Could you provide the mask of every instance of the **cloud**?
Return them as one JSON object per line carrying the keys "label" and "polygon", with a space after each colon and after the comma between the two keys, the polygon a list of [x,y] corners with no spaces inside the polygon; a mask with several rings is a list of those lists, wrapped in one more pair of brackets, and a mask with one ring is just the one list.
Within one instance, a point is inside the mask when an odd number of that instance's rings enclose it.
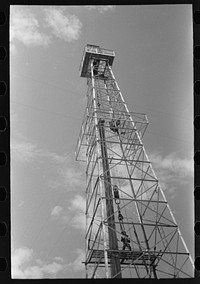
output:
{"label": "cloud", "polygon": [[40,268],[44,273],[51,274],[55,274],[59,271],[63,269],[63,265],[62,265],[58,263],[54,262],[49,264],[44,265],[42,266],[44,267]]}
{"label": "cloud", "polygon": [[166,156],[167,157],[163,157],[159,154],[157,153],[153,153],[149,155],[150,161],[152,161],[155,167],[155,168],[160,169],[166,170],[167,172],[171,173],[180,177],[192,177],[194,173],[194,163],[192,157],[186,158],[180,158],[176,153],[172,153]]}
{"label": "cloud", "polygon": [[53,152],[50,152],[44,149],[37,147],[39,146],[35,143],[28,141],[24,138],[23,138],[19,140],[18,141],[11,137],[11,153],[13,161],[26,163],[27,162],[32,162],[40,160],[46,158],[52,161],[57,164],[63,163],[66,161],[66,157],[64,156],[59,155]]}
{"label": "cloud", "polygon": [[25,247],[21,247],[23,248],[18,249],[17,248],[12,256],[12,266],[14,266],[18,267],[23,264],[23,263],[31,260],[33,255],[33,250],[29,249]]}
{"label": "cloud", "polygon": [[85,253],[83,249],[77,248],[76,252],[78,255],[76,259],[75,259],[73,263],[73,267],[74,271],[84,271],[84,269],[85,269],[83,264],[82,262],[84,261],[85,257]]}
{"label": "cloud", "polygon": [[65,8],[48,7],[43,9],[44,13],[44,18],[40,19],[40,23],[36,16],[31,9],[32,8],[27,7],[11,6],[10,13],[10,50],[11,54],[15,55],[17,53],[16,42],[20,42],[26,46],[38,46],[47,47],[51,42],[53,36],[41,31],[41,27],[45,28],[49,28],[53,35],[65,41],[66,42],[70,42],[74,40],[78,40],[81,34],[82,24],[79,19],[75,15],[69,14],[65,15]]}
{"label": "cloud", "polygon": [[85,211],[86,203],[85,199],[81,196],[79,195],[75,195],[75,197],[69,201],[71,203],[70,204],[67,209],[68,210],[62,210],[64,209],[60,206],[55,206],[51,211],[51,216],[57,219],[63,223],[65,224],[67,223],[73,227],[77,229],[79,229],[85,232],[86,225],[85,218]]}
{"label": "cloud", "polygon": [[76,252],[77,256],[75,260],[67,265],[68,270],[72,270],[76,272],[84,271],[85,269],[84,264],[82,263],[85,259],[85,253],[83,249],[77,248],[75,252]]}
{"label": "cloud", "polygon": [[31,10],[27,8],[23,10],[12,6],[11,11],[10,32],[11,52],[17,53],[16,52],[16,48],[14,44],[17,40],[27,46],[41,46],[46,47],[49,45],[50,41],[50,37],[45,34],[40,32],[39,29],[39,22],[31,11]]}
{"label": "cloud", "polygon": [[85,232],[86,225],[85,224],[86,220],[85,222],[85,214],[83,213],[76,213],[76,215],[72,218],[70,223],[74,228],[79,229],[83,232]]}
{"label": "cloud", "polygon": [[[151,161],[156,174],[161,185],[163,189],[167,189],[170,193],[174,192],[177,187],[184,184],[187,184],[191,182],[194,174],[194,163],[192,157],[186,157],[182,158],[177,155],[176,153],[172,153],[164,157],[162,156],[158,153],[151,153],[149,156],[150,161]],[[176,184],[177,186],[174,185]]]}
{"label": "cloud", "polygon": [[72,199],[70,206],[67,208],[71,211],[75,212],[75,214],[72,218],[70,222],[70,223],[73,227],[81,230],[85,232],[86,225],[85,218],[85,213],[86,203],[85,198],[79,195],[76,195],[73,200]]}
{"label": "cloud", "polygon": [[54,207],[51,211],[51,216],[57,220],[61,221],[61,223],[65,224],[69,222],[70,218],[69,214],[66,213],[66,211],[64,211],[62,207],[57,205],[57,206]]}
{"label": "cloud", "polygon": [[64,13],[64,9],[52,7],[48,8],[44,8],[45,15],[45,21],[47,25],[51,28],[53,34],[57,37],[67,42],[71,42],[71,41],[79,39],[81,31],[82,25],[82,24],[78,18],[74,15],[65,15]]}
{"label": "cloud", "polygon": [[[86,208],[86,199],[80,195],[77,194],[70,202],[70,206],[68,208],[73,214],[73,216],[71,217],[69,225],[79,230],[83,233],[85,233],[88,228],[90,223],[92,219],[94,208],[94,199],[91,200],[90,206],[88,210],[87,225],[88,227],[86,229],[86,214],[85,216]],[[94,238],[99,228],[99,227],[101,220],[101,212],[101,208],[99,205],[94,219],[92,227],[90,227],[91,233],[91,237]]]}
{"label": "cloud", "polygon": [[65,269],[65,266],[61,264],[54,261],[53,262],[48,264],[43,261],[39,259],[35,259],[35,255],[32,249],[30,249],[26,247],[22,247],[15,250],[11,253],[11,268],[12,278],[23,279],[27,279],[51,277],[55,277],[58,272]]}
{"label": "cloud", "polygon": [[77,166],[72,167],[71,168],[69,164],[66,165],[66,164],[62,166],[64,167],[58,169],[58,173],[60,174],[61,181],[64,186],[66,191],[72,190],[72,188],[77,187],[83,186],[84,182],[85,181],[83,176],[84,174],[84,172],[76,167]]}
{"label": "cloud", "polygon": [[104,6],[99,6],[98,9],[100,13],[103,13],[109,11],[113,11],[115,8],[115,6],[111,5],[108,5]]}
{"label": "cloud", "polygon": [[31,162],[37,158],[40,153],[40,151],[35,144],[32,143],[27,141],[19,142],[12,140],[11,141],[11,155],[12,161],[27,162]]}
{"label": "cloud", "polygon": [[27,139],[23,137],[22,139],[18,140],[18,141],[11,137],[11,152],[13,160],[17,161],[18,162],[32,162],[37,161],[38,163],[38,159],[42,160],[42,159],[46,158],[58,165],[66,162],[67,157],[63,155],[59,155],[54,152],[51,152],[42,148],[39,148],[37,144],[33,142],[27,141]]}
{"label": "cloud", "polygon": [[80,195],[76,195],[74,199],[71,202],[71,204],[69,208],[71,210],[78,210],[82,212],[85,212],[85,208],[86,204],[85,206],[86,203],[84,198]]}
{"label": "cloud", "polygon": [[85,172],[84,168],[79,165],[70,155],[59,155],[55,152],[51,152],[42,148],[39,148],[36,143],[30,142],[23,138],[19,140],[11,139],[11,158],[12,162],[19,162],[24,164],[27,163],[33,163],[37,162],[37,167],[43,163],[48,161],[48,170],[46,166],[44,169],[45,170],[51,171],[51,177],[47,182],[49,187],[53,189],[61,188],[67,191],[71,191],[82,187],[85,180]]}
{"label": "cloud", "polygon": [[54,217],[60,216],[61,211],[62,213],[63,208],[60,206],[56,206],[52,209],[51,214],[51,216],[56,216]]}
{"label": "cloud", "polygon": [[64,155],[60,157],[58,155],[54,155],[50,154],[49,157],[52,160],[54,169],[54,174],[53,172],[54,177],[48,182],[49,187],[55,189],[60,189],[68,192],[70,191],[79,190],[81,186],[82,188],[85,181],[85,172],[84,168],[80,166],[77,162],[75,162],[73,158],[67,155]]}
{"label": "cloud", "polygon": [[39,148],[37,144],[31,141],[29,141],[26,139],[27,138],[22,136],[21,138],[16,140],[16,139],[11,136],[11,152],[13,160],[20,162],[26,163],[27,162],[33,162],[44,159],[45,158],[51,161],[57,165],[61,164],[66,162],[67,157],[63,155],[59,155],[55,152],[51,152],[42,148]]}
{"label": "cloud", "polygon": [[83,262],[85,258],[85,253],[83,249],[77,248],[75,251],[75,258],[73,261],[66,263],[62,257],[54,257],[52,262],[48,263],[40,259],[38,259],[36,253],[31,249],[27,247],[22,247],[15,250],[11,252],[11,271],[12,279],[33,279],[52,278],[56,278],[57,272],[71,271],[79,273],[84,273],[85,268]]}
{"label": "cloud", "polygon": [[64,259],[61,257],[54,257],[54,259],[55,261],[64,262]]}
{"label": "cloud", "polygon": [[85,6],[89,11],[90,9],[90,11],[95,9],[99,12],[102,13],[109,11],[114,11],[114,10],[116,6],[112,5],[102,5],[98,6],[94,5],[96,6]]}

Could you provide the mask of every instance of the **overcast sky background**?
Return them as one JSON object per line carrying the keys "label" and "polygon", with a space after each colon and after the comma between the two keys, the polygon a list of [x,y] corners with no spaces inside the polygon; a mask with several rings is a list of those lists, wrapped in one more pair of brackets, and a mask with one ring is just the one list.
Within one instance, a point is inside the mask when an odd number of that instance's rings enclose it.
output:
{"label": "overcast sky background", "polygon": [[114,74],[130,111],[146,113],[150,122],[143,140],[145,147],[186,243],[193,258],[194,254],[193,228],[194,224],[193,189],[193,79],[192,60],[193,56],[192,25],[192,5],[166,5],[152,6],[72,6],[10,6],[10,60],[11,64],[10,73],[11,141],[11,182],[12,232],[12,276],[16,278],[58,278],[85,277],[83,264],[84,256],[85,164],[76,162],[74,158],[74,151],[86,104],[87,79],[79,77],[79,69],[84,47],[88,43],[115,50],[116,55],[113,65]]}

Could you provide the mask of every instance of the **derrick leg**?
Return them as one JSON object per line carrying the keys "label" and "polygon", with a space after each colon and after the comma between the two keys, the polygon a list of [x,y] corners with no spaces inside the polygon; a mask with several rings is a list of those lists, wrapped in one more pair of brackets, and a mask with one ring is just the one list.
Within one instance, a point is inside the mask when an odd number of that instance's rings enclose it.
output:
{"label": "derrick leg", "polygon": [[[110,172],[109,168],[107,151],[105,139],[104,123],[104,119],[99,119],[99,129],[101,148],[102,156],[102,160],[104,175],[105,197],[106,195],[106,207],[108,223],[109,246],[110,251],[111,250],[118,250],[118,242],[116,233],[115,222],[113,203],[112,196],[112,192],[111,181]],[[115,253],[111,252],[111,258],[110,256],[111,266],[111,277],[114,278],[122,278],[119,253],[115,252]]]}

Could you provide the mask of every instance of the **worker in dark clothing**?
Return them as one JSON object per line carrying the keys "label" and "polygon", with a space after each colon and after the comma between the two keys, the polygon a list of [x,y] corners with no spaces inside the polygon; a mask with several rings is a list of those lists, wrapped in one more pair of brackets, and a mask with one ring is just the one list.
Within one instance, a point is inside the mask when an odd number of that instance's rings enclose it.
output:
{"label": "worker in dark clothing", "polygon": [[[126,246],[131,252],[130,239],[124,230],[123,232],[122,230],[121,235],[122,233],[121,242],[123,243],[123,247],[122,250],[125,250]],[[127,257],[123,258],[122,257],[121,264],[122,264],[126,258]]]}
{"label": "worker in dark clothing", "polygon": [[93,64],[94,68],[93,71],[94,75],[97,75],[98,73],[98,69],[100,60],[94,59]]}
{"label": "worker in dark clothing", "polygon": [[118,120],[120,119],[116,120],[116,126],[118,127],[120,124],[120,120]]}
{"label": "worker in dark clothing", "polygon": [[93,65],[94,67],[98,67],[99,63],[99,60],[98,59],[94,59],[93,61]]}
{"label": "worker in dark clothing", "polygon": [[109,122],[110,128],[113,132],[116,132],[115,128],[115,124],[113,119],[112,121]]}
{"label": "worker in dark clothing", "polygon": [[126,246],[130,251],[131,249],[130,243],[130,239],[124,230],[123,232],[122,230],[121,235],[122,233],[121,242],[123,243],[123,247],[122,250],[125,250]]}
{"label": "worker in dark clothing", "polygon": [[120,120],[119,119],[115,121],[113,118],[112,121],[109,122],[110,128],[112,131],[118,133],[118,128],[120,124]]}

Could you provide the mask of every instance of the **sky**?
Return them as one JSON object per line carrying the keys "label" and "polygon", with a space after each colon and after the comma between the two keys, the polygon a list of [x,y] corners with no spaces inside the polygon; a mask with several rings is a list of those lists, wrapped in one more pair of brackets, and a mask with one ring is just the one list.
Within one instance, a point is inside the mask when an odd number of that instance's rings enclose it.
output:
{"label": "sky", "polygon": [[85,164],[75,161],[74,152],[86,105],[86,96],[87,88],[86,79],[79,76],[79,69],[85,44],[92,44],[115,51],[113,71],[128,107],[129,111],[145,113],[148,117],[149,124],[143,139],[144,146],[188,248],[194,259],[194,244],[193,235],[194,219],[193,190],[193,70],[192,5],[111,6],[33,6],[10,6],[10,102],[11,124],[11,224],[12,278],[85,278],[84,264],[85,218]]}

